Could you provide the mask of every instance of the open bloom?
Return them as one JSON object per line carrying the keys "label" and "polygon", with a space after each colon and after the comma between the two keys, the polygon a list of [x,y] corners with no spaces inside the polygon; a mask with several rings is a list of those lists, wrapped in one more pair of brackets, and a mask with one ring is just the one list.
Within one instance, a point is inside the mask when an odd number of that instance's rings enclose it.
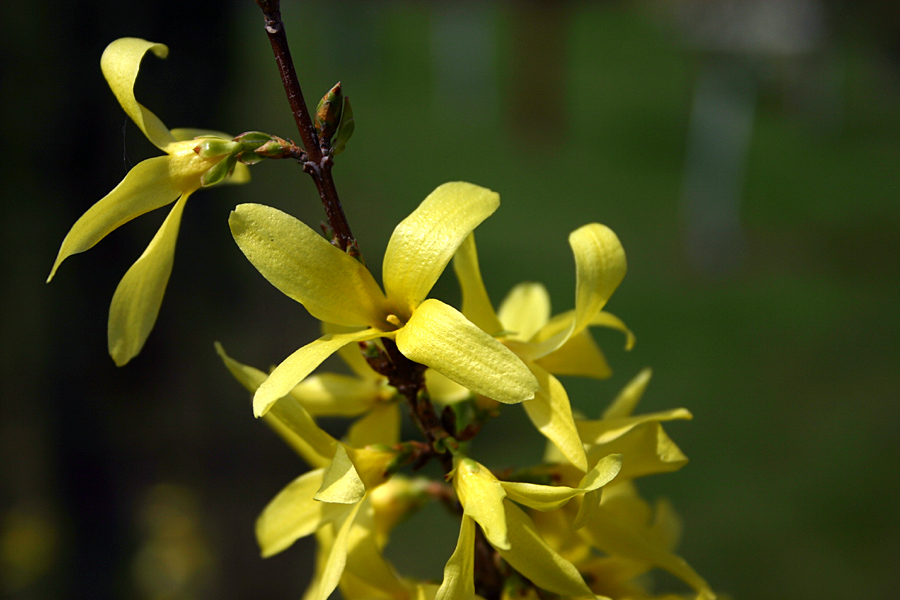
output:
{"label": "open bloom", "polygon": [[[147,248],[119,283],[111,303],[108,327],[109,351],[116,364],[121,366],[138,354],[154,325],[171,271],[179,227],[185,204],[191,194],[215,178],[203,177],[225,159],[225,155],[205,158],[193,150],[198,146],[195,136],[213,136],[231,139],[226,134],[194,129],[168,129],[158,117],[136,100],[133,89],[143,55],[150,51],[162,59],[169,53],[166,46],[135,38],[122,38],[107,46],[101,59],[102,72],[123,109],[153,144],[167,154],[140,162],[132,168],[121,183],[77,220],[63,241],[48,280],[52,279],[61,263],[69,256],[88,250],[112,231],[135,217],[174,202],[174,206]],[[247,181],[250,176],[245,165],[238,163],[227,179],[238,184]]]}
{"label": "open bloom", "polygon": [[363,264],[334,246],[302,222],[271,207],[255,204],[238,205],[229,221],[235,241],[254,266],[282,292],[304,305],[311,315],[322,321],[356,329],[348,333],[329,333],[296,351],[276,368],[254,396],[254,413],[259,417],[315,369],[326,358],[347,344],[378,338],[393,339],[399,351],[409,359],[432,368],[470,390],[501,402],[513,403],[531,399],[539,385],[527,367],[510,350],[447,304],[426,297],[457,249],[474,228],[499,207],[498,194],[470,183],[454,182],[437,187],[393,232],[383,260],[384,293]]}
{"label": "open bloom", "polygon": [[612,455],[598,462],[575,487],[542,485],[498,480],[487,468],[473,460],[466,458],[458,460],[452,474],[454,487],[464,511],[457,547],[445,566],[443,582],[435,600],[469,600],[475,596],[474,581],[474,561],[475,523],[480,526],[487,540],[513,568],[540,588],[558,595],[577,598],[593,598],[593,594],[575,566],[551,547],[543,538],[526,512],[514,504],[511,500],[537,511],[552,511],[566,505],[569,501],[590,492],[597,492],[616,477],[621,467],[622,456]]}
{"label": "open bloom", "polygon": [[[589,463],[603,461],[610,452],[623,455],[622,467],[615,480],[601,490],[586,491],[579,506],[571,504],[551,512],[532,515],[545,539],[559,552],[574,563],[582,573],[590,575],[593,592],[613,597],[650,598],[636,578],[654,568],[664,569],[694,588],[699,598],[708,599],[715,597],[706,581],[683,559],[673,552],[680,534],[680,524],[670,504],[660,500],[654,509],[639,496],[632,480],[638,477],[677,470],[687,463],[687,458],[663,430],[661,422],[692,418],[691,413],[683,408],[631,416],[649,383],[651,372],[647,368],[632,379],[597,420],[577,420],[576,425],[586,448]],[[552,467],[563,483],[577,481],[580,472],[563,461]],[[553,462],[564,460],[557,449],[548,446],[547,459]],[[600,551],[604,556],[600,559],[592,549]]]}
{"label": "open bloom", "polygon": [[625,253],[616,235],[607,227],[593,222],[570,233],[569,240],[576,261],[576,289],[575,308],[551,318],[549,295],[543,285],[528,282],[516,286],[502,303],[498,312],[494,311],[481,277],[473,233],[461,245],[454,259],[454,267],[462,289],[462,312],[468,319],[498,339],[522,359],[540,383],[540,389],[533,400],[524,405],[527,414],[537,428],[558,447],[565,457],[583,472],[588,470],[588,462],[576,429],[568,397],[563,386],[551,373],[601,378],[609,376],[609,368],[601,352],[587,330],[589,326],[601,325],[625,331],[628,348],[633,344],[633,335],[618,318],[602,310],[626,273]]}

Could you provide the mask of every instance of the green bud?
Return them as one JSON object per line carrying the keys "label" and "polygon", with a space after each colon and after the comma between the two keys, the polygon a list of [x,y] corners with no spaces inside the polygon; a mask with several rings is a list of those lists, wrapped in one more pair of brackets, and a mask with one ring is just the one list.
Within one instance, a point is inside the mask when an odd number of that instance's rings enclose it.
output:
{"label": "green bud", "polygon": [[341,88],[341,84],[339,81],[320,101],[317,107],[314,121],[315,127],[321,139],[330,141],[336,132],[341,121],[341,115],[344,103]]}
{"label": "green bud", "polygon": [[265,159],[266,157],[256,153],[252,148],[241,151],[241,152],[236,155],[238,161],[244,164],[249,165],[253,165]]}
{"label": "green bud", "polygon": [[282,140],[278,140],[272,139],[255,149],[256,154],[263,158],[282,158],[290,153],[290,147]]}
{"label": "green bud", "polygon": [[334,149],[334,154],[336,155],[344,151],[346,145],[353,133],[355,126],[352,109],[348,98],[345,98],[340,125],[333,145]]}
{"label": "green bud", "polygon": [[201,186],[206,187],[216,184],[225,179],[232,171],[237,161],[237,155],[231,155],[221,160],[204,173],[201,177]]}
{"label": "green bud", "polygon": [[230,141],[218,138],[201,138],[200,142],[193,150],[198,153],[201,158],[214,158],[231,154],[240,148],[240,144]]}

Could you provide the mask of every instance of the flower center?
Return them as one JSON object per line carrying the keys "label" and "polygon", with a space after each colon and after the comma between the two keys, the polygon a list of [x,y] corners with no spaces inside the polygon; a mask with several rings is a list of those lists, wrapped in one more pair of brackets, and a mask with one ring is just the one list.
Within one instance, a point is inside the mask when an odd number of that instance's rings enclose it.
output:
{"label": "flower center", "polygon": [[393,325],[398,328],[403,327],[405,324],[399,317],[393,314],[388,314],[385,319],[389,323]]}

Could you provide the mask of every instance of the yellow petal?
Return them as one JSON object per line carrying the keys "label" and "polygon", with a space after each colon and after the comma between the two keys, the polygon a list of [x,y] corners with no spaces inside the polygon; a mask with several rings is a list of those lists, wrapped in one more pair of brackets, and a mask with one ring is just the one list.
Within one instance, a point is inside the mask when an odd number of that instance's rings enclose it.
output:
{"label": "yellow petal", "polygon": [[255,395],[253,403],[255,416],[259,417],[265,414],[275,401],[290,393],[293,388],[307,376],[327,358],[341,347],[349,343],[371,339],[381,336],[381,332],[369,329],[345,334],[327,334],[296,351],[275,368],[266,381],[260,386]]}
{"label": "yellow petal", "polygon": [[324,373],[307,377],[291,390],[290,394],[314,416],[324,415],[331,416],[357,416],[369,410],[380,398],[381,386],[370,380],[364,380],[354,376],[331,373]]}
{"label": "yellow petal", "polygon": [[683,559],[656,542],[650,534],[651,523],[640,523],[625,519],[602,505],[587,522],[583,530],[593,544],[602,551],[611,555],[619,556],[664,569],[682,580],[693,588],[704,600],[712,600],[716,597],[705,580]]}
{"label": "yellow petal", "polygon": [[361,507],[352,525],[348,545],[347,561],[340,583],[341,594],[346,598],[377,598],[407,600],[410,596],[392,565],[382,556],[382,549],[377,542],[374,522],[375,512],[373,504],[368,498]]}
{"label": "yellow petal", "polygon": [[576,598],[583,597],[593,597],[592,592],[585,583],[575,566],[552,549],[544,540],[527,514],[509,501],[503,501],[505,515],[509,530],[510,549],[506,550],[497,547],[499,553],[512,567],[539,587],[553,593]]}
{"label": "yellow petal", "polygon": [[554,377],[537,365],[532,365],[532,371],[541,385],[533,400],[523,404],[527,414],[534,425],[542,434],[555,444],[560,451],[569,461],[583,472],[589,468],[583,445],[573,418],[568,397],[562,384]]}
{"label": "yellow petal", "polygon": [[610,313],[604,311],[600,311],[588,321],[590,326],[600,326],[618,330],[625,334],[626,337],[625,350],[631,350],[635,343],[636,339],[633,333],[624,323],[621,319]]}
{"label": "yellow petal", "polygon": [[188,195],[184,195],[175,205],[144,252],[129,269],[117,287],[111,302],[108,325],[108,346],[110,355],[118,366],[123,366],[139,353],[155,323],[172,269],[177,238],[182,214]]}
{"label": "yellow petal", "polygon": [[484,466],[471,459],[464,459],[457,464],[453,481],[459,500],[463,507],[465,515],[472,517],[481,527],[490,543],[497,548],[509,549],[507,524],[502,506],[506,493],[497,478]]}
{"label": "yellow petal", "polygon": [[488,333],[494,335],[503,329],[492,305],[481,276],[474,236],[473,232],[465,240],[454,255],[453,264],[455,273],[460,284],[462,295],[462,313],[473,323]]}
{"label": "yellow petal", "polygon": [[655,421],[639,425],[607,443],[589,446],[587,460],[592,461],[611,453],[621,454],[625,457],[622,469],[618,476],[619,481],[652,474],[676,471],[686,464],[688,459],[665,432],[659,422]]}
{"label": "yellow petal", "polygon": [[354,465],[351,461],[343,444],[336,444],[335,454],[330,466],[326,469],[321,486],[315,494],[314,499],[321,502],[343,504],[352,504],[361,501],[366,491],[365,485],[359,476]]}
{"label": "yellow petal", "polygon": [[452,182],[441,185],[430,194],[411,215],[402,221],[394,230],[385,253],[383,264],[383,278],[387,296],[411,310],[423,301],[458,248],[475,227],[494,212],[499,205],[499,195],[485,188],[464,182]]}
{"label": "yellow petal", "polygon": [[118,227],[136,217],[175,201],[183,193],[170,175],[170,156],[161,156],[142,161],[133,167],[122,181],[106,196],[95,204],[79,218],[68,233],[63,241],[47,281],[51,281],[59,266],[67,257],[88,250]]}
{"label": "yellow petal", "polygon": [[256,535],[263,557],[269,557],[284,550],[300,538],[312,534],[326,519],[326,511],[331,510],[328,504],[314,501],[312,496],[321,484],[325,470],[320,469],[304,474],[285,487],[266,507],[256,521]]}
{"label": "yellow petal", "polygon": [[626,265],[624,250],[615,234],[605,226],[595,223],[581,227],[570,234],[569,239],[576,260],[576,295],[575,310],[566,328],[545,339],[543,334],[537,337],[542,340],[528,349],[528,357],[534,359],[544,356],[559,348],[572,336],[582,331],[602,309],[625,275]]}
{"label": "yellow petal", "polygon": [[463,515],[457,544],[455,549],[445,566],[443,574],[443,580],[434,600],[471,600],[475,597],[474,578],[474,564],[475,522],[471,517]]}
{"label": "yellow petal", "polygon": [[585,330],[572,336],[558,349],[540,358],[535,362],[546,370],[557,375],[567,375],[589,377],[600,379],[608,378],[612,373],[604,354],[594,340],[589,331]]}
{"label": "yellow petal", "polygon": [[679,408],[653,413],[648,413],[632,417],[609,418],[587,421],[578,421],[577,426],[578,431],[585,444],[604,444],[620,437],[634,428],[647,423],[677,420],[692,420],[692,415],[687,409]]}
{"label": "yellow petal", "polygon": [[464,401],[472,397],[472,392],[468,389],[457,383],[451,380],[434,369],[428,369],[425,373],[425,377],[426,387],[432,400],[440,404],[451,404]]}
{"label": "yellow petal", "polygon": [[551,310],[549,293],[541,283],[522,283],[514,287],[500,305],[498,315],[504,330],[510,333],[516,340],[527,341],[548,322]]}
{"label": "yellow petal", "polygon": [[619,473],[622,463],[622,455],[611,455],[599,461],[584,477],[578,487],[540,485],[530,483],[501,481],[502,486],[506,492],[509,499],[534,509],[542,511],[555,510],[575,497],[600,488],[610,482]]}
{"label": "yellow petal", "polygon": [[377,444],[391,446],[399,443],[400,427],[400,414],[397,402],[376,404],[365,416],[354,423],[347,432],[347,442],[354,447],[361,447]]}
{"label": "yellow petal", "polygon": [[643,395],[649,383],[652,373],[651,368],[645,368],[636,375],[622,390],[603,414],[603,419],[612,419],[622,417],[627,417],[631,414]]}
{"label": "yellow petal", "polygon": [[538,382],[522,361],[498,341],[474,325],[455,309],[437,300],[429,299],[421,304],[404,327],[397,331],[396,342],[400,351],[409,359],[432,368],[459,384],[474,392],[504,403],[516,403],[531,399],[538,388]]}
{"label": "yellow petal", "polygon": [[361,502],[344,508],[345,512],[342,520],[335,520],[333,525],[337,531],[331,548],[320,575],[319,585],[313,594],[309,596],[309,600],[326,600],[336,588],[346,565],[348,548],[350,534],[354,520],[361,507]]}
{"label": "yellow petal", "polygon": [[313,316],[321,320],[351,327],[374,326],[389,329],[389,325],[383,321],[385,301],[384,295],[367,269],[361,263],[332,245],[320,235],[295,218],[271,207],[255,204],[241,204],[232,212],[229,221],[234,238],[245,255],[264,277],[285,294],[304,305]]}
{"label": "yellow petal", "polygon": [[106,48],[101,58],[101,69],[111,89],[124,110],[153,144],[162,149],[176,140],[159,118],[137,101],[134,95],[134,86],[143,56],[150,50],[159,58],[166,58],[169,49],[164,45],[152,43],[138,38],[123,38],[114,41]]}
{"label": "yellow petal", "polygon": [[600,312],[624,277],[626,270],[626,262],[624,250],[616,235],[608,228],[600,224],[594,223],[582,227],[570,234],[569,241],[575,256],[577,277],[576,284],[576,318],[573,333],[577,333],[589,324],[592,318]]}
{"label": "yellow petal", "polygon": [[[319,427],[305,409],[294,398],[288,397],[276,403],[273,409],[264,415],[263,419],[309,464],[315,468],[325,467],[329,465],[335,452],[336,440]],[[269,375],[261,371],[238,362],[228,356],[218,341],[215,345],[217,352],[233,376],[253,394]]]}

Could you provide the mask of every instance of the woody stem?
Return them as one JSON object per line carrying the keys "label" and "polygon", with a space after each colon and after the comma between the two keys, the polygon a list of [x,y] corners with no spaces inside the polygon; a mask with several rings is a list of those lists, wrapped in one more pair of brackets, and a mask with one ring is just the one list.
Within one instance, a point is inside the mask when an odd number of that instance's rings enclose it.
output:
{"label": "woody stem", "polygon": [[280,11],[280,0],[255,0],[265,16],[265,28],[275,56],[276,61],[292,112],[308,158],[302,163],[304,171],[311,175],[318,191],[331,227],[334,232],[334,240],[342,250],[358,255],[358,247],[351,231],[338,196],[332,175],[333,159],[332,152],[328,149],[323,151],[320,140],[306,105],[291,55]]}

